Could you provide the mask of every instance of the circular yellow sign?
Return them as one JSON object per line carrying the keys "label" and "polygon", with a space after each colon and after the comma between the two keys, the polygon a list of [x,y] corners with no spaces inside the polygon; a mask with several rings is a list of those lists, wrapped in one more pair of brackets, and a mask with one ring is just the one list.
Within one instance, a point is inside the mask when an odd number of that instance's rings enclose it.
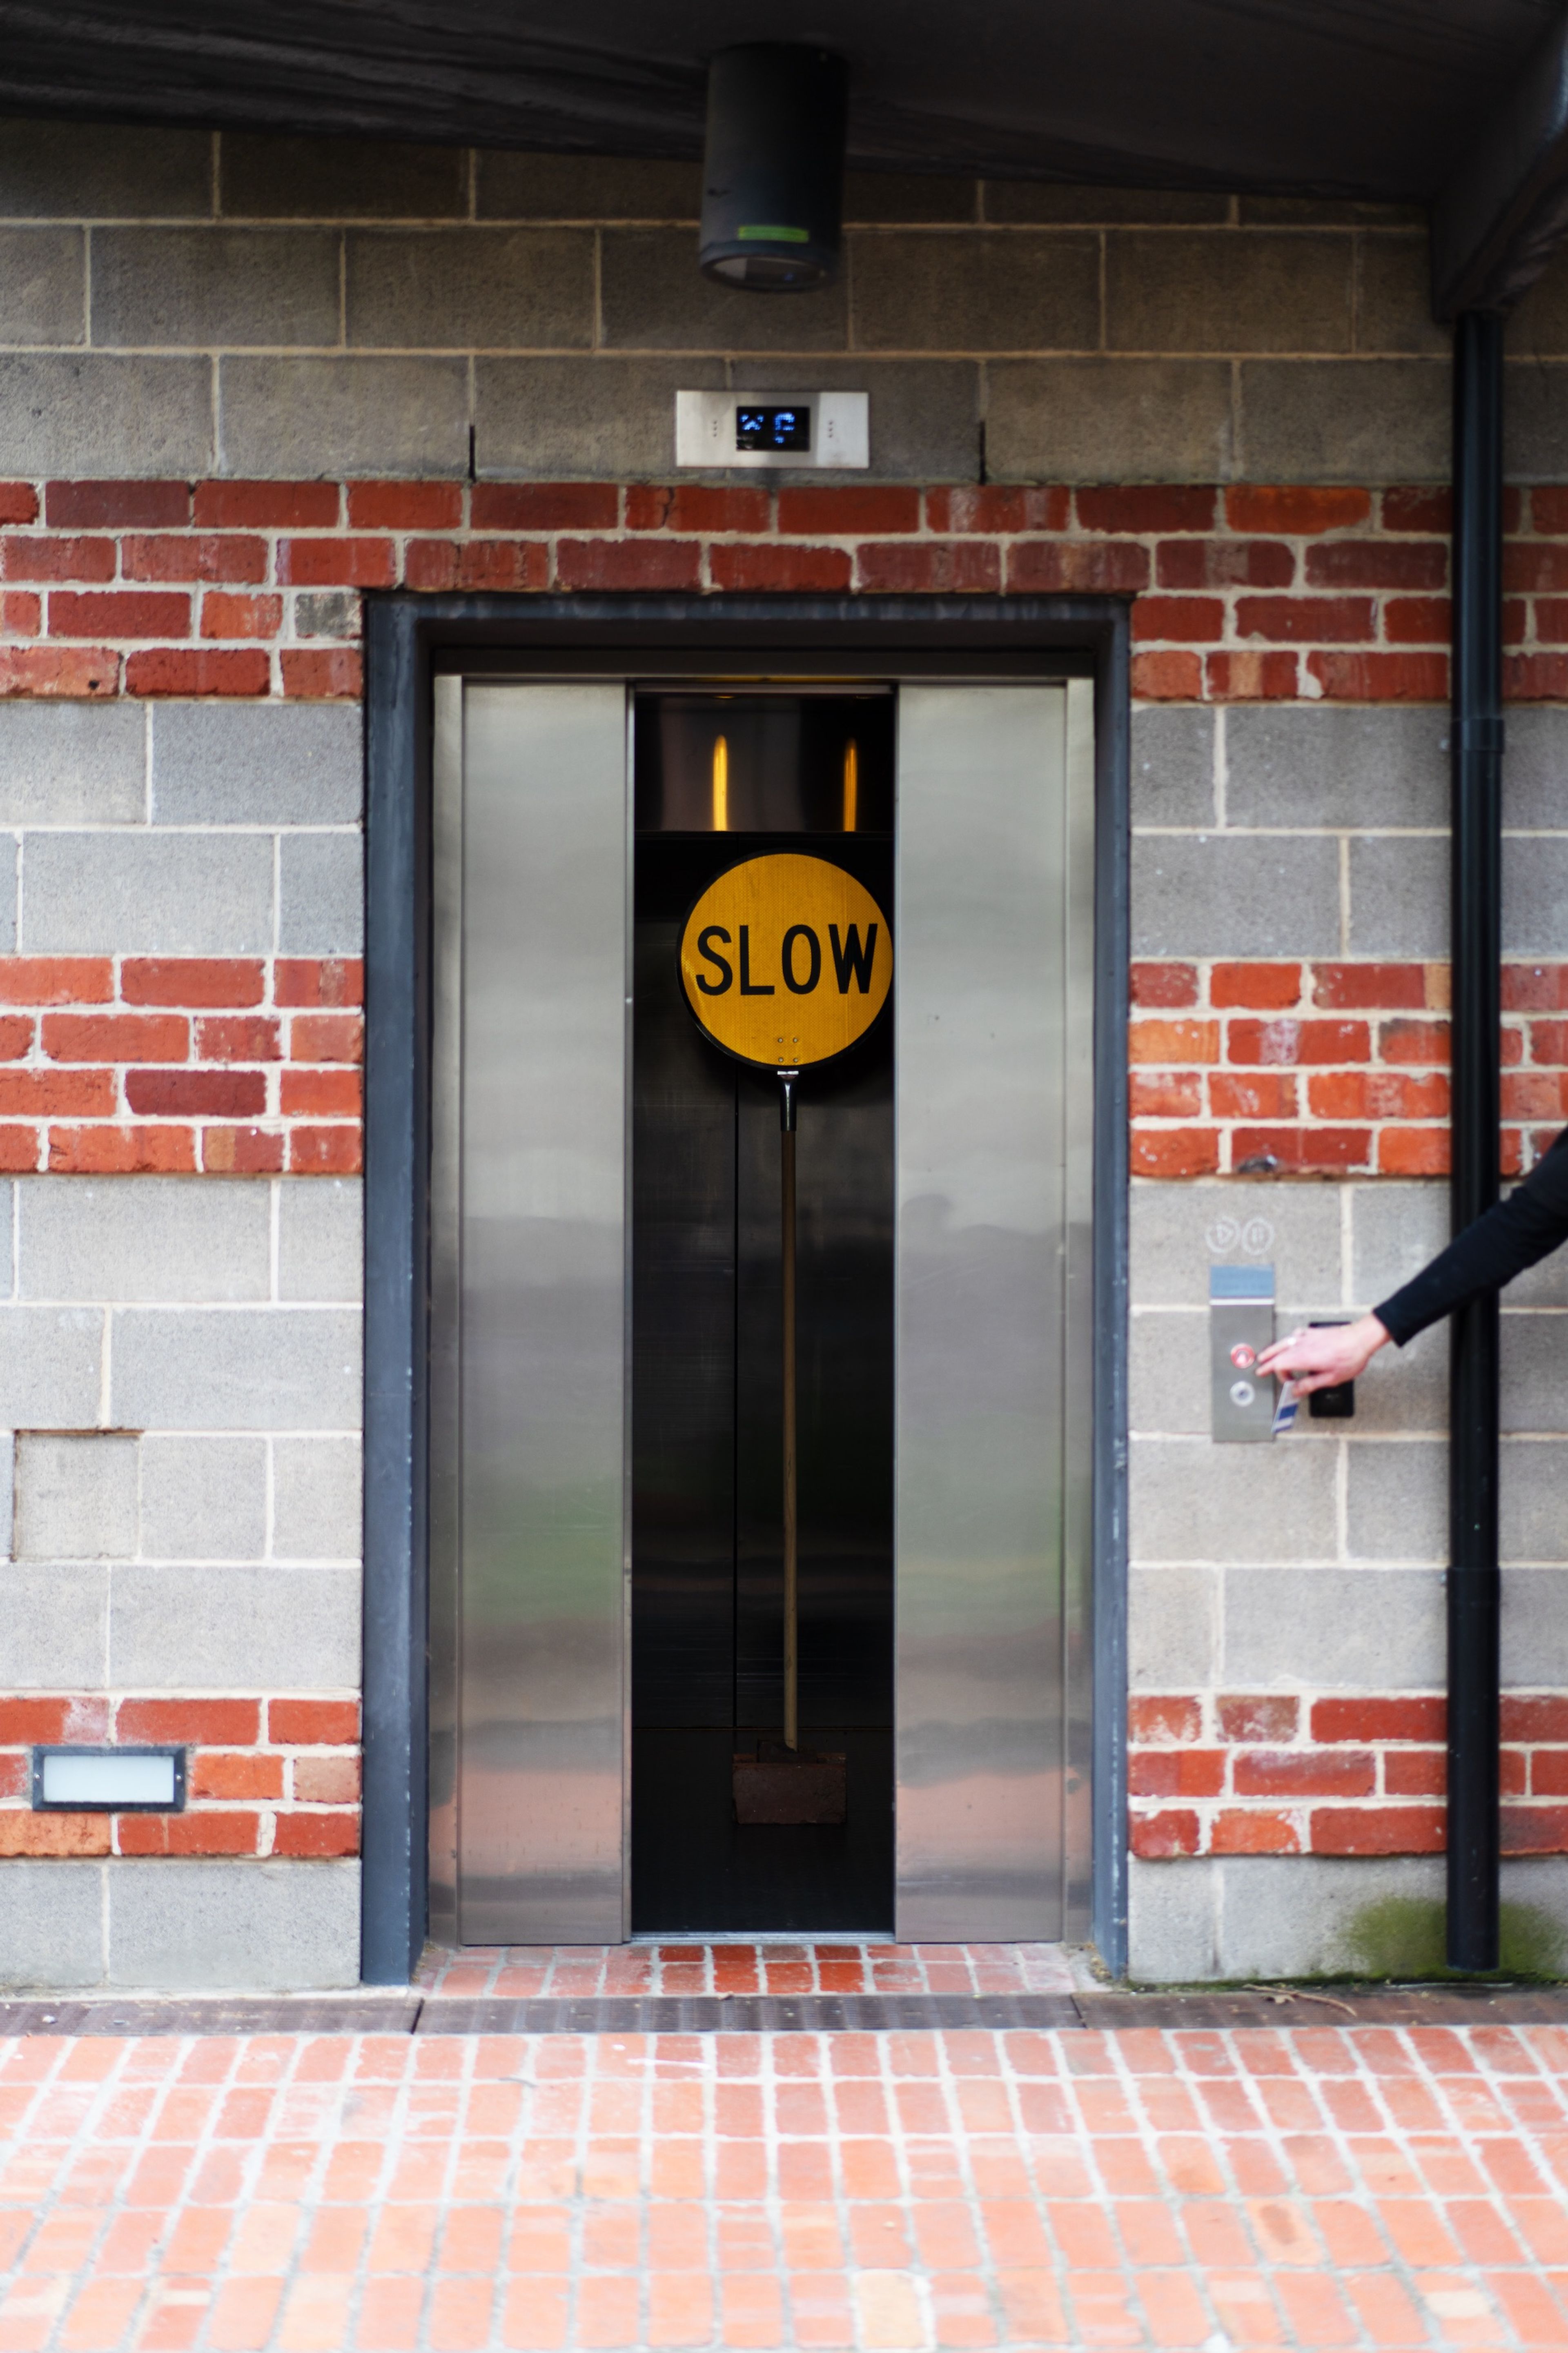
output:
{"label": "circular yellow sign", "polygon": [[824,859],[779,852],[742,861],[716,878],[700,896],[685,922],[680,945],[681,984],[698,1022],[715,1042],[739,1059],[772,1069],[799,1069],[840,1054],[866,1032],[883,1008],[891,984],[893,957],[889,925],[875,900],[853,875]]}

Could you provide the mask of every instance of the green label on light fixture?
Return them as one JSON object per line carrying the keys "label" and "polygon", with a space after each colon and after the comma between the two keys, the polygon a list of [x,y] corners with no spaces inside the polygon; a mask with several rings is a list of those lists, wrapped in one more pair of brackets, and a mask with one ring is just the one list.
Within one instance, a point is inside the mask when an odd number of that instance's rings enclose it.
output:
{"label": "green label on light fixture", "polygon": [[738,240],[779,242],[805,244],[810,242],[810,232],[802,228],[774,226],[740,226],[736,232]]}

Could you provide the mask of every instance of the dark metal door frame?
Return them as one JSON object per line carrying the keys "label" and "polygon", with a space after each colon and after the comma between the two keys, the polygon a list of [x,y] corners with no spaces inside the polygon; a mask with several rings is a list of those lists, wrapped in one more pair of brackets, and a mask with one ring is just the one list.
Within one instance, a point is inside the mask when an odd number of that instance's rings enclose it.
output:
{"label": "dark metal door frame", "polygon": [[1006,658],[1094,673],[1096,687],[1095,1330],[1115,1339],[1097,1351],[1094,1376],[1094,1940],[1113,1972],[1126,1968],[1126,1714],[1128,1194],[1126,1039],[1128,987],[1129,601],[1116,597],[920,598],[391,596],[366,602],[366,1429],[362,1980],[406,1983],[422,1948],[427,1919],[429,1166],[430,1083],[432,677],[440,667],[510,669],[624,656],[629,668],[712,649],[863,659],[927,658],[993,674]]}

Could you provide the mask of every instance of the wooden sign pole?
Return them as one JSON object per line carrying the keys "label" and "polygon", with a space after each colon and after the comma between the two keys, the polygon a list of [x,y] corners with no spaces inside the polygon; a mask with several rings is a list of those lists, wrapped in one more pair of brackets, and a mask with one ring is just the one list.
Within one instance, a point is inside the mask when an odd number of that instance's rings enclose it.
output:
{"label": "wooden sign pole", "polygon": [[[693,1016],[713,1043],[756,1071],[773,1072],[780,1088],[781,1317],[783,1609],[783,1739],[764,1738],[732,1757],[736,1821],[744,1825],[839,1825],[847,1820],[847,1756],[801,1746],[800,1736],[797,1093],[801,1071],[841,1055],[868,1032],[886,1003],[892,977],[892,953],[886,916],[864,886],[845,869],[810,854],[777,851],[743,860],[715,877],[684,918],[679,951],[682,987]],[[727,752],[715,744],[715,830],[727,826]],[[845,765],[845,830],[853,830],[855,779]]]}
{"label": "wooden sign pole", "polygon": [[782,1363],[784,1611],[784,1743],[792,1751],[798,1747],[798,1515],[796,1318],[796,1072],[780,1071],[781,1168]]}

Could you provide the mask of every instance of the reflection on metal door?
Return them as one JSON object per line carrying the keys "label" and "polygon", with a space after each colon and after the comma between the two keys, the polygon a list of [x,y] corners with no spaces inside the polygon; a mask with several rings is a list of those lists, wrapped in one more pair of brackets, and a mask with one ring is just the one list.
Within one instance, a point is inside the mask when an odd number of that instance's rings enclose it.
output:
{"label": "reflection on metal door", "polygon": [[[463,1943],[619,1940],[624,1925],[627,806],[626,693],[621,684],[487,685],[440,681],[444,696],[461,695],[460,776],[453,713],[439,712],[437,801],[438,997],[436,1178],[458,1179],[460,1259],[434,1303],[438,1331],[456,1308],[459,1415],[438,1419],[433,1472],[433,1591],[446,1598],[456,1695],[432,1711],[450,1746],[435,1756],[433,1883]],[[452,1224],[450,1195],[436,1202],[438,1282],[443,1271],[440,1226]],[[446,1477],[441,1439],[457,1445]]]}
{"label": "reflection on metal door", "polygon": [[897,842],[897,1178],[895,1438],[897,1931],[903,1940],[1054,1938],[1079,1926],[1087,1841],[1069,1832],[1086,1798],[1086,1754],[1069,1726],[1069,1694],[1078,1684],[1088,1557],[1087,1334],[1078,1300],[1087,1298],[1091,1135],[1089,966],[1092,856],[1085,794],[1088,682],[1061,686],[908,686],[900,693]]}
{"label": "reflection on metal door", "polygon": [[[627,1925],[629,819],[626,681],[488,683],[437,681],[431,1461],[432,1931],[468,1943],[618,1940]],[[897,1931],[926,1941],[1086,1934],[1091,1103],[1092,688],[1075,682],[908,684],[899,689],[896,845],[895,1680]]]}

